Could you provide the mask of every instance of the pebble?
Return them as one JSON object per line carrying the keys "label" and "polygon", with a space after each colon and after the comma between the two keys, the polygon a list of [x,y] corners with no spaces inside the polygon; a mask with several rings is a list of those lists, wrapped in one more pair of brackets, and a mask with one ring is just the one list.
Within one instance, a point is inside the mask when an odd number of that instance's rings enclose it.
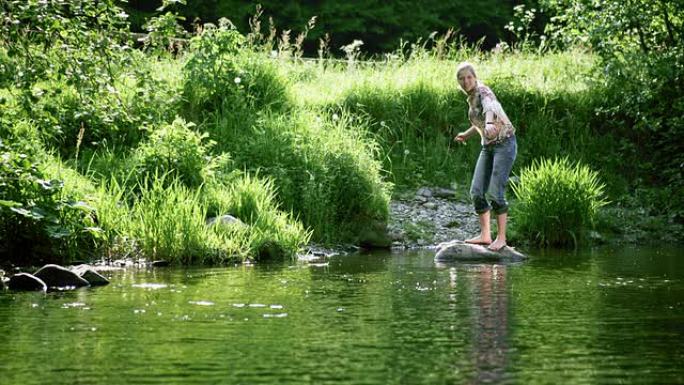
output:
{"label": "pebble", "polygon": [[[439,197],[426,187],[421,187],[416,193],[413,199],[400,199],[390,202],[390,220],[388,226],[388,232],[392,239],[392,249],[429,247],[447,241],[457,239],[465,239],[471,237],[479,232],[478,218],[474,211],[470,202],[452,200],[456,195],[452,190],[436,188],[440,191],[440,196],[449,196],[449,198]],[[422,237],[412,240],[404,230],[408,222],[413,223],[426,223],[434,227],[434,231],[427,235],[432,235],[432,239],[428,241]]]}

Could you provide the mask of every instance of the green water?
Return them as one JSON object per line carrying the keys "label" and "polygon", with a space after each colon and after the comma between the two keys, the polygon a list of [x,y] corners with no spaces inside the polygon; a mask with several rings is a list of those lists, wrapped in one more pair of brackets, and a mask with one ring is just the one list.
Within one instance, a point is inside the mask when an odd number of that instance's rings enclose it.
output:
{"label": "green water", "polygon": [[201,269],[129,270],[107,273],[113,284],[105,287],[57,293],[0,293],[0,384],[424,384],[460,383],[579,384],[614,383],[684,383],[684,253],[678,249],[629,249],[621,248],[571,253],[532,253],[531,261],[510,265],[478,264],[435,265],[429,252],[340,256],[331,259],[326,267],[300,264]]}

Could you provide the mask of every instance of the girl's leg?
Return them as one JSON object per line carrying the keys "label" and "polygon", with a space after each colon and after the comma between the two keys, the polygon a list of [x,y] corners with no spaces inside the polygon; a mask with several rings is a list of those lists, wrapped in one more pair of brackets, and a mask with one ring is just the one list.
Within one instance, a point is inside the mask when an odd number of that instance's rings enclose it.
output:
{"label": "girl's leg", "polygon": [[476,212],[478,213],[480,226],[480,235],[466,240],[465,243],[482,244],[491,244],[490,215],[491,207],[485,196],[488,189],[491,177],[493,161],[493,155],[492,150],[483,147],[477,162],[471,183],[470,194]]}
{"label": "girl's leg", "polygon": [[492,250],[497,251],[506,246],[506,229],[508,213],[508,204],[505,198],[505,191],[512,166],[517,154],[517,144],[514,136],[504,143],[496,147],[494,151],[493,168],[489,193],[493,196],[492,202],[493,210],[497,217],[497,238],[488,248]]}

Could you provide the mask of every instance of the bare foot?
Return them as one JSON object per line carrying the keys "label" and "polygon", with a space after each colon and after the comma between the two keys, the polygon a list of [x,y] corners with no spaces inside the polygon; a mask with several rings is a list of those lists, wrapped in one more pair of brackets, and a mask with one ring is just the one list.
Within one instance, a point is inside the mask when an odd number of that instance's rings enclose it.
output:
{"label": "bare foot", "polygon": [[496,239],[493,243],[488,246],[488,249],[492,251],[498,251],[506,247],[506,241],[498,239]]}
{"label": "bare foot", "polygon": [[482,236],[479,236],[468,239],[464,241],[465,243],[481,245],[488,245],[492,243],[491,238],[483,238]]}

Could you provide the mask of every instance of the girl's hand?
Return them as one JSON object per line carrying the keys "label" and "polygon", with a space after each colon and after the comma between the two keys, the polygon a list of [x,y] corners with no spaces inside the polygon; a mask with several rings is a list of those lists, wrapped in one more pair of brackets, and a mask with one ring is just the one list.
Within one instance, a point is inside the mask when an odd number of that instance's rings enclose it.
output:
{"label": "girl's hand", "polygon": [[458,134],[454,138],[454,140],[460,143],[465,143],[467,139],[466,134],[462,132]]}
{"label": "girl's hand", "polygon": [[498,135],[498,130],[496,126],[492,123],[489,123],[485,125],[484,134],[487,139],[495,139]]}

